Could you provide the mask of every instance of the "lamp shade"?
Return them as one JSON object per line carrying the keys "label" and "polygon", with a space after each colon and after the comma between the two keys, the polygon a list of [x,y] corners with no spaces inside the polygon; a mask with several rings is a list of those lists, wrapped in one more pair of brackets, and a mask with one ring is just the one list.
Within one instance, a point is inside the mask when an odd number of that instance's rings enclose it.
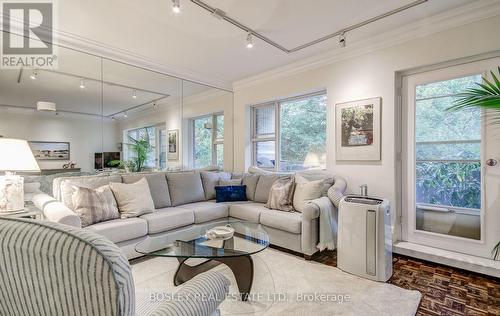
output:
{"label": "lamp shade", "polygon": [[0,138],[0,171],[40,171],[38,164],[26,140],[6,138]]}

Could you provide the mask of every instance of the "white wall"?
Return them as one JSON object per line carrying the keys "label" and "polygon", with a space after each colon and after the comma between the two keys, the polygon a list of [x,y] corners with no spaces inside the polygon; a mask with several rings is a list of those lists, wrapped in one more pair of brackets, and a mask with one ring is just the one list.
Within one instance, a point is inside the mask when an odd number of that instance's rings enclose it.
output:
{"label": "white wall", "polygon": [[[251,162],[251,149],[249,121],[249,105],[326,88],[328,100],[327,137],[327,168],[334,171],[347,179],[350,192],[358,192],[358,185],[368,184],[370,194],[386,197],[391,201],[394,210],[397,195],[395,166],[396,162],[395,142],[396,138],[395,122],[398,120],[395,109],[395,80],[396,72],[407,69],[429,65],[478,54],[500,50],[500,40],[498,40],[498,31],[500,27],[500,16],[492,18],[406,42],[406,43],[337,62],[319,68],[297,72],[287,76],[274,75],[267,78],[261,75],[261,80],[250,84],[236,83],[234,88],[235,110],[234,123],[235,129],[234,158],[236,171],[245,171]],[[367,163],[363,162],[335,162],[335,117],[334,108],[336,103],[382,96],[382,158],[380,162]]]}
{"label": "white wall", "polygon": [[[0,112],[0,134],[5,137],[25,139],[29,141],[45,141],[70,142],[70,159],[75,162],[82,171],[94,171],[94,153],[104,151],[118,151],[117,145],[120,141],[117,137],[117,127],[114,122],[108,121],[103,124],[99,118],[95,118],[78,115],[70,115],[61,113],[57,116],[51,113],[42,114],[31,111],[26,112],[12,111],[2,109]],[[61,168],[68,161],[39,161],[39,165],[41,169],[56,169]],[[104,139],[102,136],[104,131]]]}

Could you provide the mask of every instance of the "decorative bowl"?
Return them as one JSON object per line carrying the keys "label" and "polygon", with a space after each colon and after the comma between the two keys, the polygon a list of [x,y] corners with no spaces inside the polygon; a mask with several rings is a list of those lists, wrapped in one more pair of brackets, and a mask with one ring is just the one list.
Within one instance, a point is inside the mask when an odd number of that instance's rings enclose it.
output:
{"label": "decorative bowl", "polygon": [[234,228],[228,225],[224,226],[218,226],[214,227],[206,232],[206,237],[211,240],[220,239],[225,240],[230,238],[233,237],[234,233]]}

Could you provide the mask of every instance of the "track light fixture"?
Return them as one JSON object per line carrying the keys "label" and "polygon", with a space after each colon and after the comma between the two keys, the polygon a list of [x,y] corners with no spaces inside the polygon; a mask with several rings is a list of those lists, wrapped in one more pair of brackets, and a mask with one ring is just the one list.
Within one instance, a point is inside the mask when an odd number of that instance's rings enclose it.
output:
{"label": "track light fixture", "polygon": [[36,70],[33,70],[32,75],[31,73],[30,77],[32,80],[36,80],[38,78],[38,74]]}
{"label": "track light fixture", "polygon": [[137,99],[137,93],[136,89],[133,89],[132,99],[133,97],[133,99]]}
{"label": "track light fixture", "polygon": [[175,14],[181,13],[180,12],[180,0],[172,0],[172,9]]}
{"label": "track light fixture", "polygon": [[128,113],[126,112],[124,112],[124,118],[128,118]]}
{"label": "track light fixture", "polygon": [[253,40],[253,36],[251,32],[250,31],[247,35],[246,43],[246,47],[249,49],[253,48],[254,45]]}
{"label": "track light fixture", "polygon": [[79,84],[80,89],[85,89],[86,88],[83,77],[81,80],[80,78],[80,86]]}
{"label": "track light fixture", "polygon": [[346,39],[345,32],[342,32],[339,36],[339,46],[341,47],[345,47],[346,45]]}

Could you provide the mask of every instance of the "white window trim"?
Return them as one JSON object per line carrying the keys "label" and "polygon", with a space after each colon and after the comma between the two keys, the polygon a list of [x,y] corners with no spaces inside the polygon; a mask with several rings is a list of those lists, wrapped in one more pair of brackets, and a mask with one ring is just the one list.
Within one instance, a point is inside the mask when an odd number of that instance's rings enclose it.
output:
{"label": "white window trim", "polygon": [[[304,99],[323,95],[327,95],[327,90],[321,90],[314,92],[305,94],[287,98],[272,101],[251,106],[251,130],[252,152],[252,165],[257,166],[256,147],[259,142],[271,141],[275,141],[275,161],[274,168],[259,167],[263,169],[275,171],[279,171],[280,169],[281,154],[280,149],[280,136],[281,132],[280,127],[280,117],[281,103]],[[256,135],[256,109],[270,107],[274,107],[275,113],[275,129],[274,134],[268,134],[274,136],[264,137]]]}
{"label": "white window trim", "polygon": [[217,116],[224,115],[224,112],[211,113],[211,114],[194,117],[189,119],[189,138],[190,164],[192,168],[194,168],[195,160],[194,156],[195,152],[194,148],[195,144],[194,138],[195,136],[194,125],[194,121],[200,119],[207,118],[211,117],[212,124],[211,135],[212,150],[211,165],[216,167],[217,163],[217,145],[224,144],[224,137],[221,139],[217,139]]}

